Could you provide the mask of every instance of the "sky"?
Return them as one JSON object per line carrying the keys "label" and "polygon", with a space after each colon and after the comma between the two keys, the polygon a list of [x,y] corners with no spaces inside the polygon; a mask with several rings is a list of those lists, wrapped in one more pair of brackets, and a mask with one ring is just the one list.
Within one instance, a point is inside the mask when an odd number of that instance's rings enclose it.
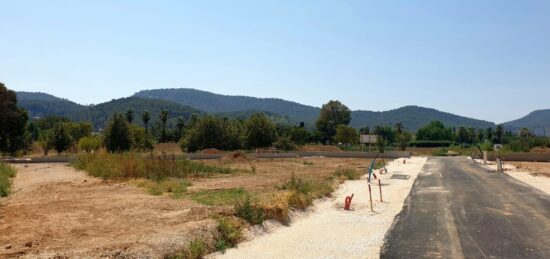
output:
{"label": "sky", "polygon": [[536,109],[550,109],[550,1],[467,0],[369,1],[278,0],[274,1],[220,1],[200,0],[194,1],[82,0],[52,1],[0,0],[0,79],[8,88],[20,91],[38,91],[48,93],[84,104],[95,104],[127,96],[144,89],[171,88],[194,88],[222,94],[281,98],[318,107],[330,100],[338,99],[352,109],[383,111],[407,105],[417,105],[499,123],[519,118]]}

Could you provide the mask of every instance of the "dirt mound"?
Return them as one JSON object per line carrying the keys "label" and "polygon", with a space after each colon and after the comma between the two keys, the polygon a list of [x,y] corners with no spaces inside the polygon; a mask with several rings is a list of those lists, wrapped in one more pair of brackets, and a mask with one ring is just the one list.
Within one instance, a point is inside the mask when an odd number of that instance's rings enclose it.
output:
{"label": "dirt mound", "polygon": [[235,162],[248,161],[248,159],[245,153],[241,151],[235,151],[226,155],[221,159],[224,161],[228,161]]}
{"label": "dirt mound", "polygon": [[327,145],[304,145],[298,149],[298,151],[313,152],[345,152],[339,148],[335,146]]}
{"label": "dirt mound", "polygon": [[223,153],[223,152],[215,148],[211,148],[207,149],[204,149],[199,152],[202,154],[218,154]]}

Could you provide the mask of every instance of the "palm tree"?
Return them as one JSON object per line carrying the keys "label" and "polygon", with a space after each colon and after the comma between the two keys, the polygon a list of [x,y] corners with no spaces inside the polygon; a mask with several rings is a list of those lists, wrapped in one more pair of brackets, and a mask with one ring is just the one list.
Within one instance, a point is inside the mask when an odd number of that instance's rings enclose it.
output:
{"label": "palm tree", "polygon": [[126,111],[125,115],[127,120],[129,124],[131,124],[134,118],[134,112],[132,108],[130,108]]}
{"label": "palm tree", "polygon": [[148,111],[144,111],[141,116],[141,118],[145,126],[146,132],[147,134],[148,132],[148,124],[150,120],[150,115]]}
{"label": "palm tree", "polygon": [[166,138],[166,126],[168,118],[168,111],[164,109],[162,109],[160,113],[160,119],[163,125],[161,138],[162,142],[165,142]]}

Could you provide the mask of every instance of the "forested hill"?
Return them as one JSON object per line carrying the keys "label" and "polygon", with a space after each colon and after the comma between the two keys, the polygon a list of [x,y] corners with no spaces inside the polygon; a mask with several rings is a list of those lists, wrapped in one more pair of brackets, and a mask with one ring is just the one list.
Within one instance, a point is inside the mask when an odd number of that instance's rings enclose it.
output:
{"label": "forested hill", "polygon": [[320,109],[316,107],[309,106],[281,99],[271,98],[260,98],[244,96],[234,96],[222,95],[194,89],[182,88],[180,89],[161,89],[140,91],[134,95],[135,97],[161,99],[190,106],[209,113],[229,113],[255,110],[256,111],[266,111],[286,117],[294,123],[305,122],[308,126],[313,127],[315,121],[319,115]]}
{"label": "forested hill", "polygon": [[[313,127],[319,114],[321,108],[304,105],[293,102],[280,99],[266,98],[259,98],[243,96],[231,96],[223,95],[192,89],[183,88],[181,89],[166,89],[146,90],[138,92],[134,96],[138,97],[162,99],[190,106],[204,111],[217,113],[224,112],[230,112],[252,110],[259,110],[268,111],[288,118],[290,122],[297,123],[304,121],[308,127]],[[415,106],[407,106],[398,109],[380,112],[364,111],[353,111],[351,125],[357,128],[368,126],[372,128],[378,125],[394,125],[398,122],[402,122],[407,129],[415,131],[421,127],[428,124],[434,120],[440,120],[447,126],[453,126],[457,127],[461,126],[481,128],[485,128],[496,125],[490,122],[468,118],[432,109]]]}
{"label": "forested hill", "polygon": [[[504,124],[505,129],[514,131],[518,130],[522,128],[528,128],[532,132],[537,135],[541,135],[545,134],[544,129],[550,129],[550,109],[545,110],[538,110],[531,113],[517,120],[511,121]],[[550,134],[550,131],[547,130],[547,134]]]}
{"label": "forested hill", "polygon": [[378,125],[393,125],[397,122],[403,123],[404,127],[409,130],[415,131],[435,120],[440,120],[446,127],[459,127],[461,126],[479,128],[495,127],[495,124],[491,122],[464,117],[440,111],[434,109],[415,106],[407,106],[392,110],[380,112],[364,111],[352,111],[352,117],[351,126],[359,128],[360,127],[368,126],[372,128]]}
{"label": "forested hill", "polygon": [[[136,122],[140,122],[140,114],[145,110],[149,111],[154,122],[162,108],[169,110],[172,124],[176,117],[188,118],[193,114],[199,115],[208,113],[235,118],[246,118],[256,112],[264,112],[276,122],[296,125],[303,120],[309,128],[313,128],[320,111],[318,107],[304,105],[280,99],[239,96],[227,96],[191,89],[159,89],[138,92],[132,97],[117,99],[101,104],[86,106],[43,93],[18,92],[18,97],[20,105],[29,110],[31,117],[42,117],[48,115],[56,115],[65,116],[78,121],[92,121],[96,128],[102,128],[113,112],[124,112],[131,107],[135,112]],[[415,106],[407,106],[393,110],[380,112],[366,111],[352,111],[352,117],[351,126],[358,128],[367,126],[373,128],[378,125],[394,125],[401,121],[406,129],[414,131],[434,120],[439,120],[449,127],[457,127],[462,126],[480,128],[495,127],[494,123],[460,116],[432,109]]]}
{"label": "forested hill", "polygon": [[91,121],[96,129],[103,128],[110,117],[116,112],[124,113],[130,108],[134,109],[134,121],[141,125],[141,115],[145,110],[150,113],[152,124],[158,121],[158,116],[161,110],[165,109],[169,111],[169,125],[174,124],[177,118],[181,117],[187,120],[194,114],[201,116],[205,113],[194,108],[163,100],[153,99],[147,99],[132,97],[117,99],[96,105],[84,106],[70,101],[46,94],[40,93],[21,93],[17,93],[19,105],[28,110],[31,118],[42,117],[50,115],[64,116],[77,121]]}
{"label": "forested hill", "polygon": [[32,118],[42,117],[50,115],[56,115],[60,116],[71,117],[75,114],[83,112],[86,110],[86,106],[81,105],[65,99],[59,98],[49,94],[37,92],[17,92],[18,105],[22,106],[29,112],[29,116]]}

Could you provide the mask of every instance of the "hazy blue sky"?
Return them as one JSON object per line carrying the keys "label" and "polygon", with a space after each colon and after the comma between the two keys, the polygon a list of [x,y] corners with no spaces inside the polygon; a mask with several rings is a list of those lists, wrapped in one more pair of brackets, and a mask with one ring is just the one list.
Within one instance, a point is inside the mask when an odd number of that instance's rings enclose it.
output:
{"label": "hazy blue sky", "polygon": [[130,95],[142,89],[167,88],[195,88],[219,93],[282,98],[306,104],[318,106],[331,99],[339,99],[353,109],[386,110],[410,104],[430,107],[462,115],[499,122],[515,119],[535,109],[550,108],[550,1],[505,1],[501,0],[489,1],[334,1],[280,1],[138,1],[134,0],[52,1],[2,1],[0,5],[0,80],[12,89],[45,92],[86,104],[101,102]]}

